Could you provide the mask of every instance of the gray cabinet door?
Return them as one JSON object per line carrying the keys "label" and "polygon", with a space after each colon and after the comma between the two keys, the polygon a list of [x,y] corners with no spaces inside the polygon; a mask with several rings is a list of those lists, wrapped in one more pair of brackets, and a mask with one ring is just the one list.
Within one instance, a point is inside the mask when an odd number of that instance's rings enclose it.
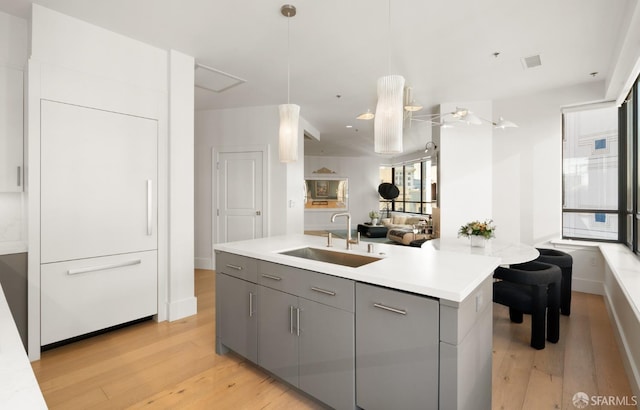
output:
{"label": "gray cabinet door", "polygon": [[258,326],[258,364],[262,367],[276,375],[294,386],[298,387],[298,306],[298,297],[259,285],[258,304],[258,310],[260,318]]}
{"label": "gray cabinet door", "polygon": [[353,409],[355,405],[354,317],[353,313],[301,298],[299,299],[300,317],[299,362],[299,388],[335,409]]}
{"label": "gray cabinet door", "polygon": [[437,300],[379,287],[356,283],[356,355],[357,405],[365,410],[386,409],[438,409],[439,329],[439,306]]}
{"label": "gray cabinet door", "polygon": [[222,344],[257,364],[257,285],[219,272],[216,276],[216,295],[218,299],[217,310],[217,334],[218,342]]}

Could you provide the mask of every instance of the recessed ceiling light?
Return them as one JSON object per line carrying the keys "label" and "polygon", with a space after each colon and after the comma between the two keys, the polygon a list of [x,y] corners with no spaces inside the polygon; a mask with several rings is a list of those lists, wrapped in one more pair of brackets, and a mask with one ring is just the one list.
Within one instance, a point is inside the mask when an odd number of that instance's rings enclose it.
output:
{"label": "recessed ceiling light", "polygon": [[351,125],[346,125],[346,128],[351,129],[349,128],[353,128],[353,126]]}

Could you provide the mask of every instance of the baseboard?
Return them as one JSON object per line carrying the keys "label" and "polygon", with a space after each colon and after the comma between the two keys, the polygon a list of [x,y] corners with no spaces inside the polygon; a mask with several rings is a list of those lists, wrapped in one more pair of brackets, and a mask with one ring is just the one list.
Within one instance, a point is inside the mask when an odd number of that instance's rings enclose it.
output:
{"label": "baseboard", "polygon": [[194,297],[186,298],[178,301],[172,302],[168,304],[168,321],[173,321],[197,314],[197,299],[194,295]]}
{"label": "baseboard", "polygon": [[213,270],[213,263],[211,258],[199,258],[197,256],[194,260],[194,266],[196,269],[200,269]]}
{"label": "baseboard", "polygon": [[572,281],[572,290],[575,291],[592,294],[600,295],[604,295],[604,286],[602,282],[588,279],[584,279],[577,277],[573,274]]}

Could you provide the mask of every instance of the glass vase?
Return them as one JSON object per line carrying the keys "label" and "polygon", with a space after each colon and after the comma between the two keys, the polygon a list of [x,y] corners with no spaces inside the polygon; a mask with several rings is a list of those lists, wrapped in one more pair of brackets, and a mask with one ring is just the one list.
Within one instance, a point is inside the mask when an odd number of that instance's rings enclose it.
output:
{"label": "glass vase", "polygon": [[484,248],[486,243],[486,238],[482,236],[475,235],[471,235],[470,237],[469,235],[471,247],[473,247]]}

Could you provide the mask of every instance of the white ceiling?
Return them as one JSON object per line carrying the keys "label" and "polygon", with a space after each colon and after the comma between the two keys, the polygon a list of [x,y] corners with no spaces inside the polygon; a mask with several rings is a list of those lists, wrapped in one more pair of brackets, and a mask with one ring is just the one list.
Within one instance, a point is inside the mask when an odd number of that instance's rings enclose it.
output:
{"label": "white ceiling", "polygon": [[[242,78],[248,82],[218,94],[196,88],[196,110],[280,104],[287,100],[287,19],[280,14],[280,7],[288,1],[297,7],[297,15],[289,21],[291,36],[291,102],[301,105],[301,115],[321,132],[321,142],[305,141],[305,155],[361,156],[373,154],[373,121],[355,120],[356,115],[370,109],[375,112],[377,77],[389,74],[402,74],[413,91],[414,98],[429,109],[442,102],[493,100],[592,81],[606,81],[610,76],[637,0],[391,0],[390,18],[388,0],[38,0],[39,4],[165,49],[175,49],[195,57],[196,61]],[[405,152],[423,147],[431,134],[425,126],[414,126],[405,141]],[[0,10],[28,19],[31,0],[0,0]],[[542,67],[524,70],[520,59],[536,54],[541,55]]]}

